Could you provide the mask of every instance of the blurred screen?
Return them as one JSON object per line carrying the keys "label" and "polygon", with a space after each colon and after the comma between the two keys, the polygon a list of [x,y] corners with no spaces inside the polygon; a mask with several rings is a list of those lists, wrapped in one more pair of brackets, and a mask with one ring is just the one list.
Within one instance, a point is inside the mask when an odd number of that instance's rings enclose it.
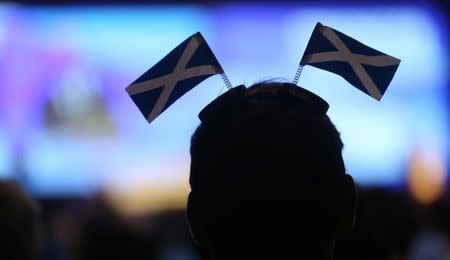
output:
{"label": "blurred screen", "polygon": [[233,85],[244,84],[248,86],[261,80],[278,79],[291,81],[315,24],[319,21],[379,50],[402,60],[396,75],[381,102],[377,102],[356,89],[337,75],[311,67],[305,67],[298,84],[318,94],[330,103],[329,115],[336,125],[345,143],[344,154],[347,169],[361,185],[392,185],[406,182],[409,161],[416,152],[431,153],[447,166],[449,142],[447,89],[448,73],[448,52],[445,27],[436,9],[411,6],[351,6],[335,8],[322,5],[252,5],[248,5],[113,7],[30,7],[6,5],[0,7],[0,66],[2,89],[0,99],[0,176],[12,176],[18,172],[37,195],[52,195],[89,193],[101,187],[114,187],[125,190],[146,184],[157,189],[186,190],[188,183],[190,137],[198,124],[197,113],[221,93],[224,84],[218,76],[209,78],[180,99],[150,125],[146,121],[123,89],[185,39],[200,30],[219,60]]}
{"label": "blurred screen", "polygon": [[11,149],[9,146],[8,139],[1,129],[0,130],[0,178],[5,177],[11,177],[12,171],[12,159],[10,153]]}

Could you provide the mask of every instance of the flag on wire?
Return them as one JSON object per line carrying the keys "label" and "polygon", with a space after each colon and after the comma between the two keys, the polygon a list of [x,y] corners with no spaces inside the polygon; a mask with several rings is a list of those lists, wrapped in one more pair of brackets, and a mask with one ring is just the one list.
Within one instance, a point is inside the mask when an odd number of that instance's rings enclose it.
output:
{"label": "flag on wire", "polygon": [[399,65],[400,60],[394,57],[385,54],[367,46],[344,34],[318,22],[309,41],[300,63],[300,66],[309,65],[340,75],[355,87],[378,100],[382,97],[391,81]]}
{"label": "flag on wire", "polygon": [[151,122],[159,115],[178,99],[201,82],[211,76],[217,74],[224,73],[218,61],[201,34],[197,32],[179,45],[160,61],[141,76],[125,89],[149,123]]}

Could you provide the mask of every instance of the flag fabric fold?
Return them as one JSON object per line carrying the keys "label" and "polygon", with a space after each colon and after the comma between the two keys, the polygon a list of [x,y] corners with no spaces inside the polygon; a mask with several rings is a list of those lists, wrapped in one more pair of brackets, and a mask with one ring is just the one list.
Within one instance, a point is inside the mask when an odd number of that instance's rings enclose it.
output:
{"label": "flag fabric fold", "polygon": [[300,62],[300,66],[309,65],[340,75],[351,84],[360,90],[378,100],[381,99],[392,79],[400,63],[400,60],[367,46],[352,38],[338,31],[324,25],[317,23]]}
{"label": "flag fabric fold", "polygon": [[178,99],[201,82],[213,75],[223,73],[223,70],[215,56],[201,34],[197,32],[179,45],[160,61],[127,87],[126,91],[149,123],[151,122]]}

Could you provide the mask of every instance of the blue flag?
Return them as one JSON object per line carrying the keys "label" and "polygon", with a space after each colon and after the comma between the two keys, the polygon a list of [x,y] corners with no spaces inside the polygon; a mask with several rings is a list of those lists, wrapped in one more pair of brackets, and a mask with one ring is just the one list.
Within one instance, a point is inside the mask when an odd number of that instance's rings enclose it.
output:
{"label": "blue flag", "polygon": [[201,82],[211,76],[217,74],[224,73],[218,61],[201,34],[197,32],[179,45],[160,61],[141,76],[125,89],[149,123],[151,122],[159,115],[178,99]]}
{"label": "blue flag", "polygon": [[393,77],[399,65],[400,60],[369,47],[342,33],[319,23],[317,23],[301,60],[300,65],[310,65],[340,75],[355,87],[376,99],[380,100],[385,92]]}

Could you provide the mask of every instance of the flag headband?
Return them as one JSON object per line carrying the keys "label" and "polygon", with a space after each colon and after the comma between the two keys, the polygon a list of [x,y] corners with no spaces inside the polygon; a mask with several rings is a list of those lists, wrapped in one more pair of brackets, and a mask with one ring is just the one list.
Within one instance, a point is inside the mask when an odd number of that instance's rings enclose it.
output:
{"label": "flag headband", "polygon": [[278,88],[272,88],[258,89],[258,91],[247,89],[244,85],[240,85],[229,90],[208,104],[199,114],[199,118],[202,123],[215,124],[218,118],[222,122],[224,118],[229,118],[243,109],[250,103],[278,103],[300,107],[304,110],[310,111],[312,113],[325,115],[330,105],[323,99],[317,95],[292,83],[281,83]]}
{"label": "flag headband", "polygon": [[[213,75],[220,74],[228,90],[209,104],[200,112],[199,117],[202,122],[208,121],[214,121],[218,114],[229,113],[238,109],[241,105],[256,99],[261,100],[275,99],[301,104],[310,111],[325,114],[329,107],[328,103],[320,97],[309,91],[298,86],[298,81],[304,66],[309,65],[340,75],[355,87],[376,99],[381,99],[392,79],[399,65],[400,60],[369,47],[342,33],[317,22],[300,62],[292,84],[288,83],[281,84],[279,90],[268,90],[264,93],[253,93],[241,85],[233,88],[216,57],[199,31],[181,43],[160,61],[127,87],[127,92],[149,123],[152,121],[178,99],[201,82]],[[300,101],[310,100],[305,103]]]}

